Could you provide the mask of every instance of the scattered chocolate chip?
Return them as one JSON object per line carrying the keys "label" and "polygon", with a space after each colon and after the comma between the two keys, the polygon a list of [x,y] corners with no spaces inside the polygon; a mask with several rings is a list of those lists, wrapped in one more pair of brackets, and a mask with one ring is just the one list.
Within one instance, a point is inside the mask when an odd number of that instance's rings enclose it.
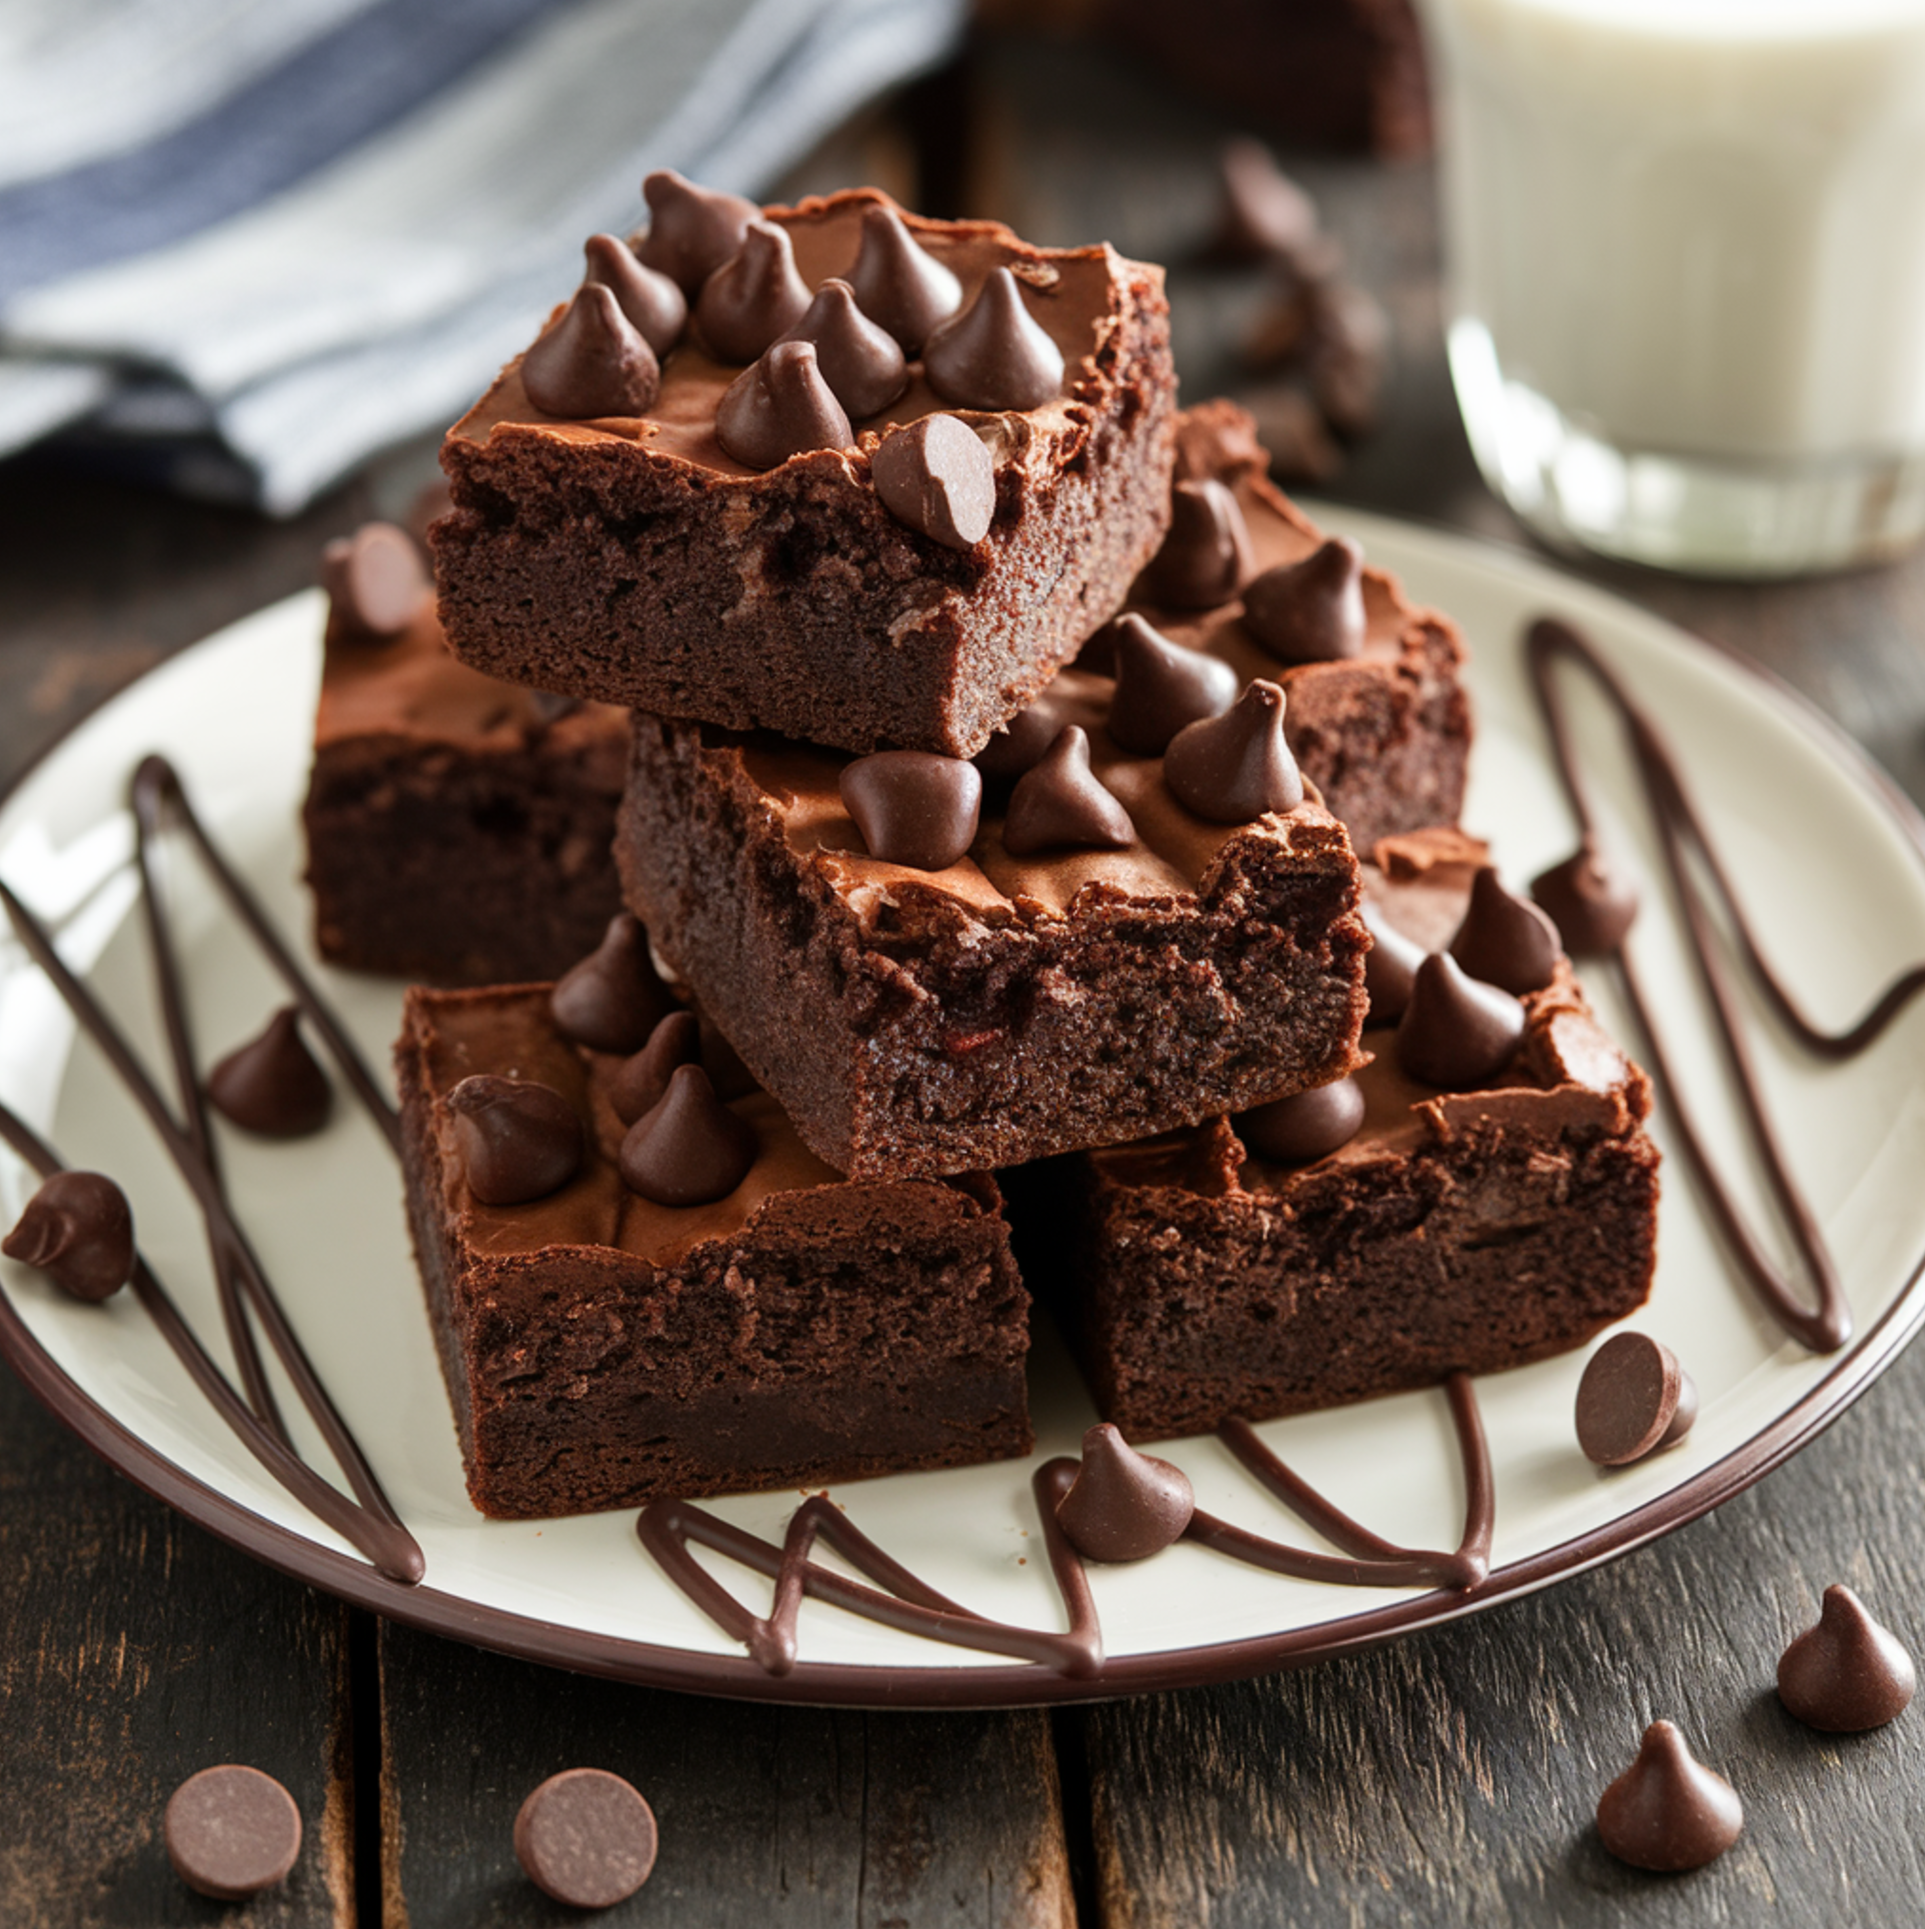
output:
{"label": "scattered chocolate chip", "polygon": [[720,361],[749,364],[796,326],[810,306],[810,294],[795,265],[792,244],[785,228],[759,218],[748,225],[739,251],[704,282],[693,311],[695,328]]}
{"label": "scattered chocolate chip", "polygon": [[332,1106],[332,1089],[326,1074],[307,1047],[300,1032],[298,1008],[290,1005],[277,1011],[261,1034],[232,1051],[215,1064],[206,1078],[207,1097],[223,1116],[262,1137],[282,1139],[311,1135],[325,1124]]}
{"label": "scattered chocolate chip", "polygon": [[962,302],[962,286],[955,276],[917,243],[894,210],[874,204],[864,210],[859,251],[846,277],[863,312],[895,338],[907,355],[917,354],[937,325],[954,314]]}
{"label": "scattered chocolate chip", "polygon": [[1045,692],[995,733],[973,762],[987,784],[1005,785],[1013,782],[1039,762],[1064,727],[1058,704]]}
{"label": "scattered chocolate chip", "polygon": [[587,282],[577,289],[562,316],[526,351],[521,366],[522,385],[532,405],[550,415],[568,420],[642,415],[659,394],[660,368],[654,351],[625,315],[611,290],[599,283]]}
{"label": "scattered chocolate chip", "polygon": [[242,1901],[281,1882],[292,1869],[302,1845],[302,1825],[299,1810],[287,1790],[275,1778],[247,1765],[225,1764],[198,1771],[175,1790],[164,1810],[163,1835],[167,1855],[180,1879],[201,1895],[220,1901]]}
{"label": "scattered chocolate chip", "polygon": [[1484,867],[1475,874],[1466,914],[1448,949],[1470,976],[1518,995],[1545,988],[1551,983],[1563,952],[1557,928],[1541,908],[1507,890],[1493,867]]}
{"label": "scattered chocolate chip", "polygon": [[904,394],[909,380],[906,362],[896,340],[861,312],[846,281],[832,278],[824,281],[784,339],[810,341],[816,346],[819,372],[851,418],[873,415]]}
{"label": "scattered chocolate chip", "polygon": [[1325,418],[1340,435],[1356,438],[1373,428],[1387,360],[1390,328],[1384,309],[1366,290],[1350,282],[1326,281],[1312,288],[1307,370],[1312,393]]}
{"label": "scattered chocolate chip", "polygon": [[956,406],[986,411],[1023,410],[1038,407],[1059,393],[1064,370],[1063,355],[1049,335],[1030,315],[1018,285],[1006,267],[992,271],[969,306],[940,325],[927,340],[923,357],[926,377],[939,396]]}
{"label": "scattered chocolate chip", "polygon": [[1605,1849],[1632,1866],[1656,1872],[1679,1872],[1703,1866],[1732,1846],[1743,1829],[1743,1806],[1728,1782],[1693,1758],[1674,1724],[1660,1719],[1646,1729],[1638,1755],[1628,1769],[1607,1787],[1597,1806],[1597,1827]]}
{"label": "scattered chocolate chip", "polygon": [[1588,1459],[1601,1466],[1625,1466],[1684,1439],[1699,1409],[1696,1387],[1669,1349],[1648,1335],[1628,1332],[1614,1335],[1587,1361],[1576,1398],[1575,1421],[1578,1443]]}
{"label": "scattered chocolate chip", "polygon": [[1555,923],[1565,949],[1574,957],[1605,956],[1616,950],[1634,923],[1640,903],[1637,885],[1626,869],[1586,838],[1573,855],[1540,874],[1532,883],[1532,896]]}
{"label": "scattered chocolate chip", "polygon": [[469,1190],[483,1206],[518,1205],[547,1196],[566,1185],[579,1171],[583,1153],[582,1124],[573,1107],[553,1087],[534,1081],[479,1074],[462,1079],[448,1095],[447,1103],[454,1116],[453,1133]]}
{"label": "scattered chocolate chip", "polygon": [[1301,187],[1282,172],[1268,149],[1256,140],[1238,139],[1226,144],[1220,155],[1221,210],[1210,252],[1221,259],[1251,262],[1275,258],[1302,265],[1304,272],[1327,272],[1335,267],[1335,244],[1322,232],[1317,207]]}
{"label": "scattered chocolate chip", "polygon": [[703,1063],[699,1024],[693,1012],[675,1011],[660,1020],[642,1049],[625,1060],[612,1076],[608,1092],[613,1109],[624,1125],[631,1125],[662,1099],[675,1069],[682,1065]]}
{"label": "scattered chocolate chip", "polygon": [[643,264],[674,279],[688,297],[694,296],[708,276],[737,253],[748,224],[760,217],[761,208],[743,197],[694,185],[674,170],[657,170],[644,179],[641,192],[651,211],[651,223],[638,251]]}
{"label": "scattered chocolate chip", "polygon": [[882,861],[925,871],[940,871],[961,861],[975,840],[980,816],[983,780],[975,767],[964,760],[918,751],[882,751],[856,759],[843,768],[839,781],[840,797],[862,835],[870,854]]}
{"label": "scattered chocolate chip", "polygon": [[1400,1019],[1408,1005],[1417,969],[1426,954],[1421,946],[1390,925],[1377,908],[1366,899],[1359,911],[1372,936],[1372,947],[1366,958],[1365,985],[1369,1003],[1366,1023],[1373,1025],[1387,1025]]}
{"label": "scattered chocolate chip", "polygon": [[1323,481],[1336,474],[1343,464],[1343,454],[1307,390],[1295,382],[1284,382],[1244,391],[1240,398],[1253,416],[1261,443],[1268,454],[1271,474],[1289,481]]}
{"label": "scattered chocolate chip", "polygon": [[996,507],[995,461],[980,438],[957,416],[935,412],[886,435],[871,454],[872,476],[882,505],[900,522],[952,549],[968,549],[987,535]]}
{"label": "scattered chocolate chip", "polygon": [[1252,554],[1246,522],[1232,490],[1219,480],[1203,479],[1175,482],[1172,490],[1170,527],[1159,550],[1143,573],[1140,592],[1151,603],[1171,609],[1209,609],[1234,598],[1251,571]]}
{"label": "scattered chocolate chip", "polygon": [[802,342],[778,342],[732,382],[717,405],[716,435],[726,453],[751,468],[770,469],[798,454],[824,449],[845,449],[856,440],[847,415],[821,376],[813,344]]}
{"label": "scattered chocolate chip", "polygon": [[516,1858],[531,1881],[550,1899],[576,1909],[606,1909],[639,1891],[653,1870],[658,1846],[657,1824],[648,1804],[626,1779],[601,1769],[578,1768],[553,1775],[537,1787],[522,1804],[513,1827]]}
{"label": "scattered chocolate chip", "polygon": [[1307,1163],[1323,1158],[1350,1141],[1362,1126],[1366,1108],[1363,1090],[1353,1078],[1347,1078],[1251,1109],[1235,1118],[1235,1130],[1248,1149],[1266,1159],[1285,1164]]}
{"label": "scattered chocolate chip", "polygon": [[571,1040],[594,1049],[626,1056],[644,1047],[659,1020],[680,1008],[658,976],[649,957],[646,931],[632,915],[623,911],[611,919],[599,947],[567,972],[551,993],[550,1008],[555,1025]]}
{"label": "scattered chocolate chip", "polygon": [[671,277],[640,262],[626,241],[603,232],[590,237],[584,247],[586,281],[609,287],[623,313],[658,357],[664,356],[680,336],[687,322],[688,304],[679,284]]}
{"label": "scattered chocolate chip", "polygon": [[1001,840],[1010,855],[1025,856],[1049,849],[1085,848],[1121,850],[1135,842],[1135,829],[1125,808],[1102,784],[1091,769],[1088,737],[1082,728],[1072,725],[1063,728],[1040,760],[1018,779],[1007,806]]}
{"label": "scattered chocolate chip", "polygon": [[673,1072],[664,1096],[629,1128],[619,1152],[620,1176],[631,1189],[659,1205],[680,1207],[704,1204],[726,1197],[740,1185],[755,1162],[759,1145],[753,1128],[717,1098],[707,1074],[698,1065],[682,1065]]}
{"label": "scattered chocolate chip", "polygon": [[1196,815],[1221,825],[1246,823],[1267,812],[1288,812],[1304,801],[1303,780],[1284,736],[1285,694],[1278,684],[1260,679],[1249,683],[1234,705],[1221,716],[1193,722],[1175,735],[1165,753],[1165,780],[1173,795]]}
{"label": "scattered chocolate chip", "polygon": [[393,524],[372,521],[350,536],[329,542],[323,551],[322,580],[337,626],[349,634],[376,640],[399,635],[418,617],[433,596],[432,584],[418,547],[405,531]]}
{"label": "scattered chocolate chip", "polygon": [[1884,1725],[1904,1710],[1916,1691],[1916,1671],[1911,1657],[1899,1640],[1871,1616],[1851,1588],[1835,1583],[1824,1591],[1820,1622],[1793,1640],[1782,1655],[1777,1672],[1778,1693],[1787,1711],[1809,1726],[1831,1733],[1860,1732]]}
{"label": "scattered chocolate chip", "polygon": [[1128,1444],[1114,1424],[1100,1423],[1085,1432],[1078,1474],[1056,1508],[1057,1519],[1069,1541],[1084,1558],[1106,1562],[1136,1561],[1157,1553],[1179,1539],[1195,1511],[1194,1493],[1187,1477],[1170,1462],[1140,1453]]}
{"label": "scattered chocolate chip", "polygon": [[1346,538],[1330,538],[1298,563],[1278,565],[1259,574],[1244,590],[1244,625],[1262,648],[1285,664],[1342,661],[1361,655],[1368,626],[1362,590],[1361,549]]}
{"label": "scattered chocolate chip", "polygon": [[1527,1017],[1517,998],[1499,988],[1471,979],[1446,952],[1427,955],[1416,969],[1409,1000],[1399,1022],[1396,1045],[1399,1062],[1408,1077],[1448,1090],[1461,1090],[1489,1078],[1508,1062],[1522,1037]]}
{"label": "scattered chocolate chip", "polygon": [[1115,686],[1107,721],[1108,732],[1121,748],[1142,755],[1161,755],[1178,731],[1193,722],[1223,714],[1235,702],[1239,687],[1236,671],[1225,661],[1171,642],[1136,613],[1121,616],[1111,628]]}
{"label": "scattered chocolate chip", "polygon": [[135,1258],[131,1209],[120,1187],[104,1175],[87,1171],[66,1171],[51,1175],[35,1190],[14,1227],[0,1241],[0,1254],[47,1273],[57,1286],[76,1299],[97,1303],[107,1299],[131,1279]]}

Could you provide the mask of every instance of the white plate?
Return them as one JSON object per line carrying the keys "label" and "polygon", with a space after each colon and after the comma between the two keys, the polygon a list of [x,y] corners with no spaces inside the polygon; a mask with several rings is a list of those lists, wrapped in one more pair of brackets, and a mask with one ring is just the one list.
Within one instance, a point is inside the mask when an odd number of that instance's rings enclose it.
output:
{"label": "white plate", "polygon": [[[542,1660],[711,1692],[820,1701],[995,1704],[1151,1688],[1273,1668],[1428,1624],[1560,1577],[1695,1517],[1804,1443],[1888,1363],[1925,1311],[1925,1089],[1918,1077],[1925,1011],[1914,1010],[1864,1059],[1823,1066],[1781,1039],[1756,1004],[1748,1006],[1769,1101],[1843,1273],[1857,1331],[1847,1350],[1818,1358],[1781,1334],[1724,1258],[1680,1160],[1667,1162],[1656,1292],[1632,1325],[1666,1339],[1698,1381],[1702,1415],[1682,1448],[1603,1476],[1577,1453],[1570,1420],[1582,1353],[1478,1381],[1498,1495],[1491,1578],[1470,1594],[1334,1587],[1263,1574],[1184,1543],[1139,1566],[1091,1570],[1108,1663],[1094,1682],[893,1632],[812,1600],[804,1606],[796,1671],[768,1676],[665,1580],[635,1541],[633,1511],[528,1525],[485,1522],[466,1503],[452,1427],[410,1258],[394,1162],[367,1121],[346,1106],[322,1136],[287,1147],[224,1139],[235,1197],[308,1351],[426,1555],[427,1581],[413,1590],[386,1581],[274,1484],[217,1420],[131,1298],[82,1307],[20,1267],[0,1268],[0,1343],[35,1390],[131,1477],[263,1559],[386,1614]],[[1479,733],[1467,819],[1517,882],[1569,852],[1574,836],[1520,664],[1522,625],[1549,611],[1585,628],[1684,753],[1696,797],[1771,954],[1821,1021],[1842,1023],[1925,948],[1925,846],[1912,810],[1828,724],[1772,683],[1651,617],[1516,555],[1344,511],[1328,513],[1418,597],[1453,612],[1471,640]],[[299,819],[318,669],[319,597],[308,593],[222,632],[141,681],[75,731],[0,805],[0,874],[42,915],[159,1072],[164,1064],[130,875],[125,776],[149,749],[173,758],[214,833],[305,953]],[[12,941],[0,946],[0,1093],[75,1163],[114,1172],[134,1198],[144,1250],[216,1358],[227,1362],[198,1221],[153,1138]],[[1030,1462],[885,1479],[836,1490],[851,1520],[947,1596],[998,1620],[1062,1626],[1029,1486]],[[1266,1425],[1261,1434],[1292,1467],[1379,1534],[1408,1546],[1452,1547],[1463,1517],[1462,1478],[1443,1396],[1423,1393]],[[279,994],[189,865],[173,868],[203,1062],[254,1031]],[[1655,891],[1634,940],[1715,1149],[1748,1198],[1757,1192],[1666,906]],[[1317,1545],[1211,1438],[1160,1448],[1191,1475],[1201,1506],[1262,1533]],[[1031,1373],[1040,1456],[1074,1452],[1092,1410],[1062,1356],[1046,1348]],[[373,1062],[383,1065],[397,1024],[398,986],[314,968]],[[1582,700],[1582,741],[1600,757],[1612,829],[1658,873],[1600,706]],[[716,1513],[777,1543],[797,1496],[781,1493],[708,1503]],[[702,1555],[753,1612],[766,1611],[768,1582]],[[0,1217],[10,1224],[31,1185],[22,1167],[0,1159]],[[1608,973],[1588,985],[1608,1025],[1633,1043]],[[298,1414],[297,1443],[328,1465]]]}

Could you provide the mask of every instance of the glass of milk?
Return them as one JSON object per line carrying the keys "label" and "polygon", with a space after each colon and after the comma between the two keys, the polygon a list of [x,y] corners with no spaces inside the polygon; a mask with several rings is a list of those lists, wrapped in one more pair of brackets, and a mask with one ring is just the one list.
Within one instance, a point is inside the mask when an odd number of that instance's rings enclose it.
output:
{"label": "glass of milk", "polygon": [[1791,575],[1891,554],[1925,533],[1925,0],[1420,0],[1439,94],[1451,374],[1483,475],[1520,516],[1550,539],[1677,570],[1752,576]]}

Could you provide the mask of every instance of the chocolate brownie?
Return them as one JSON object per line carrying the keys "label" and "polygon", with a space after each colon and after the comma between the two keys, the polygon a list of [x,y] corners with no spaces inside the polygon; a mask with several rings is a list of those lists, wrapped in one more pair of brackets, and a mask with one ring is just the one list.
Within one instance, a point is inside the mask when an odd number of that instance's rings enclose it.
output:
{"label": "chocolate brownie", "polygon": [[[1023,1455],[1032,1445],[1024,1388],[1028,1301],[1012,1261],[999,1193],[988,1176],[889,1184],[847,1184],[807,1152],[772,1099],[752,1090],[726,1107],[754,1136],[746,1178],[710,1204],[658,1205],[624,1183],[624,1126],[610,1093],[621,1060],[573,1046],[555,1030],[545,986],[408,993],[397,1057],[411,1226],[475,1506],[492,1517],[525,1518],[635,1505],[654,1497],[797,1486]],[[493,1076],[544,1086],[586,1139],[578,1171],[555,1190],[519,1204],[484,1205],[461,1128],[462,1081]]]}
{"label": "chocolate brownie", "polygon": [[[659,390],[646,412],[562,420],[531,404],[518,359],[449,435],[442,453],[456,507],[433,530],[442,617],[455,650],[477,668],[549,689],[861,751],[890,745],[971,756],[1116,609],[1167,521],[1173,381],[1161,270],[1123,260],[1108,247],[1033,249],[996,222],[937,222],[902,216],[913,241],[958,279],[965,311],[1005,268],[1009,293],[1060,352],[1064,370],[1048,398],[1028,407],[960,408],[932,389],[924,359],[911,359],[899,400],[853,419],[850,442],[807,448],[764,470],[731,457],[716,436],[716,408],[743,370],[704,347],[703,308],[661,362]],[[913,527],[886,507],[871,470],[886,431],[942,411],[968,426],[993,458],[993,521],[980,541]],[[885,196],[865,189],[766,212],[790,244],[803,288],[849,273],[865,240],[864,211],[894,209]]]}

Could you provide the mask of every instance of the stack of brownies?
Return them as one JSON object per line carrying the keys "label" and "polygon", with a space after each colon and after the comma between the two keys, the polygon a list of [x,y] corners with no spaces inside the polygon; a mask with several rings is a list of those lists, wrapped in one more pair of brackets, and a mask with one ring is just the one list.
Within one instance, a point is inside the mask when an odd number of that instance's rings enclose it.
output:
{"label": "stack of brownies", "polygon": [[410,990],[398,1055],[413,1233],[476,1505],[494,1516],[541,1515],[1022,1455],[1030,1307],[1010,1237],[1071,1338],[1102,1413],[1138,1440],[1278,1414],[1531,1360],[1578,1344],[1648,1292],[1656,1186],[1645,1080],[1594,1024],[1549,920],[1503,886],[1456,824],[1470,736],[1457,634],[1277,495],[1243,413],[1223,402],[1177,413],[1160,272],[1101,247],[1037,249],[994,223],[921,221],[870,190],[768,209],[652,175],[645,235],[591,240],[585,283],[446,441],[452,508],[432,529],[439,616],[405,537],[373,528],[330,554],[333,613],[307,834],[323,954],[461,989]]}

